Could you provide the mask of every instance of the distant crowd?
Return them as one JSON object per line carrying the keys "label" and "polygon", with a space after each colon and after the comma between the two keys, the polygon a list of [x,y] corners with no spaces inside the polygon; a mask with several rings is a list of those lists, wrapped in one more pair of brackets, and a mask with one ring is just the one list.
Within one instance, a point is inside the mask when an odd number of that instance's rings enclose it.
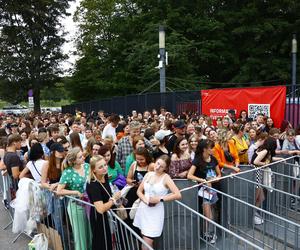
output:
{"label": "distant crowd", "polygon": [[[236,173],[240,171],[240,165],[262,166],[279,159],[281,155],[300,155],[300,125],[294,129],[289,121],[283,120],[280,127],[276,128],[271,117],[267,117],[263,114],[257,114],[255,119],[249,119],[245,109],[238,114],[231,108],[226,116],[218,118],[215,125],[209,116],[185,113],[180,115],[171,114],[165,108],[139,113],[133,110],[131,115],[125,117],[115,114],[106,114],[102,111],[87,113],[76,110],[76,114],[48,113],[37,115],[31,113],[18,116],[1,116],[0,121],[0,151],[2,175],[10,178],[11,199],[17,195],[18,183],[24,178],[32,179],[40,184],[44,188],[54,192],[58,196],[72,195],[81,198],[86,194],[90,203],[95,205],[87,217],[85,209],[76,202],[68,202],[67,211],[74,235],[75,249],[112,249],[111,233],[107,223],[107,211],[113,208],[135,208],[135,212],[128,209],[123,218],[128,225],[143,236],[144,240],[152,247],[154,239],[161,235],[163,226],[163,203],[181,198],[181,194],[173,180],[178,179],[189,179],[201,183],[214,180],[213,184],[203,186],[198,196],[201,203],[201,213],[212,220],[212,208],[218,201],[218,195],[209,188],[212,186],[218,188],[218,180],[223,174],[223,169],[228,169]],[[55,203],[54,207],[59,208],[49,210],[49,215],[53,217],[56,230],[62,235],[63,221],[56,219],[65,211],[62,204]],[[216,241],[216,235],[206,227],[204,238],[213,245]],[[264,199],[263,189],[257,187],[255,205],[259,207]],[[265,223],[257,212],[254,217],[255,224]],[[262,182],[261,170],[256,172],[256,182]],[[126,187],[126,194],[123,198],[120,191]],[[48,197],[48,203],[57,202],[52,197]],[[9,207],[8,200],[4,199],[4,204]]]}

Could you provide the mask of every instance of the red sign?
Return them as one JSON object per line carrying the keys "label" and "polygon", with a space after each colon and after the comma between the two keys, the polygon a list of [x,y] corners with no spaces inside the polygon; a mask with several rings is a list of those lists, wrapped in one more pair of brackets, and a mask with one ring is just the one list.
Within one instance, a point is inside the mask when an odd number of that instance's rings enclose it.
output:
{"label": "red sign", "polygon": [[280,126],[281,122],[284,118],[286,103],[286,86],[273,86],[271,87],[258,87],[221,89],[201,90],[202,114],[208,115],[215,121],[218,117],[222,117],[226,115],[229,109],[234,109],[238,117],[241,110],[246,110],[250,118],[255,118],[258,113],[262,113],[272,118],[276,127]]}

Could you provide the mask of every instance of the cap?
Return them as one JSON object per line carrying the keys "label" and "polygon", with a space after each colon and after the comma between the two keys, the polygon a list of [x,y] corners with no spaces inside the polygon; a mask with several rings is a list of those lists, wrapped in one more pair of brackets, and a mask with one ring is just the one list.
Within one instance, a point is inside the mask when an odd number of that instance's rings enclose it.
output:
{"label": "cap", "polygon": [[181,129],[185,127],[185,124],[183,120],[178,120],[174,123],[174,127],[176,128],[180,128]]}
{"label": "cap", "polygon": [[156,132],[155,135],[154,135],[157,140],[161,141],[167,136],[171,135],[172,133],[171,131],[167,130],[160,130]]}
{"label": "cap", "polygon": [[54,143],[50,146],[50,150],[51,152],[56,151],[61,153],[64,152],[64,147],[59,143]]}

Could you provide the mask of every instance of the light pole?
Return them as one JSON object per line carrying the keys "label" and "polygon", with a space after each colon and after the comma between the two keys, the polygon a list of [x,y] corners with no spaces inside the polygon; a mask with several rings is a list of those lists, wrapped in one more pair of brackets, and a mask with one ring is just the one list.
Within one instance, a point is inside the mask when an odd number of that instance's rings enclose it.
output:
{"label": "light pole", "polygon": [[166,59],[165,40],[165,31],[163,26],[159,26],[159,66],[158,66],[160,74],[160,93],[165,93],[166,91],[165,67],[166,63]]}
{"label": "light pole", "polygon": [[297,57],[297,43],[296,34],[293,34],[292,45],[292,78],[293,94],[295,90],[296,80],[296,73]]}

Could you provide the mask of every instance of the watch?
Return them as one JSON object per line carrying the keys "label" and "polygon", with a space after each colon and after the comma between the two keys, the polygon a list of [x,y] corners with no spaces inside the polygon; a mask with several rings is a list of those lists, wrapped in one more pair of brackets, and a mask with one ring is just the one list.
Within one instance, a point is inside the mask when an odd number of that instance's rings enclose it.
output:
{"label": "watch", "polygon": [[162,198],[161,197],[160,202],[164,202],[164,199]]}

